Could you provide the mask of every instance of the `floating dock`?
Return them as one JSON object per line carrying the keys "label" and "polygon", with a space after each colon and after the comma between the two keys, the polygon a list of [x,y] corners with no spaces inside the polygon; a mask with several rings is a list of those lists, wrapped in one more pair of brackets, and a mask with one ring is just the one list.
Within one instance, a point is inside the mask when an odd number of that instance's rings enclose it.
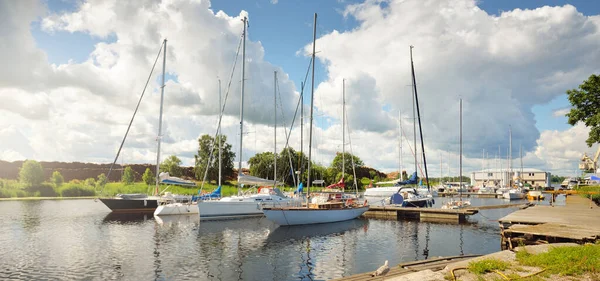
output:
{"label": "floating dock", "polygon": [[404,219],[413,219],[423,221],[457,222],[463,222],[466,220],[466,216],[477,214],[478,210],[474,208],[466,209],[448,209],[426,208],[405,207],[385,206],[371,206],[368,211],[363,214],[364,217],[371,218]]}
{"label": "floating dock", "polygon": [[371,277],[371,275],[377,268],[370,272],[357,274],[333,280],[342,281],[372,281],[389,279],[407,274],[424,270],[438,271],[444,269],[449,264],[478,257],[480,255],[464,255],[462,256],[456,256],[435,258],[424,260],[402,263],[395,266],[390,266],[390,271],[384,276]]}
{"label": "floating dock", "polygon": [[578,196],[568,196],[566,202],[566,206],[536,206],[522,210],[516,211],[500,219],[499,220],[501,231],[501,249],[512,249],[520,244],[530,245],[535,244],[550,243],[571,242],[581,244],[600,240],[600,209],[591,200]]}
{"label": "floating dock", "polygon": [[489,198],[502,198],[503,196],[502,194],[490,193],[467,192],[464,192],[460,193],[452,191],[453,192],[444,191],[446,192],[438,192],[438,196],[441,197],[457,197],[461,195],[462,193],[462,197],[466,197]]}

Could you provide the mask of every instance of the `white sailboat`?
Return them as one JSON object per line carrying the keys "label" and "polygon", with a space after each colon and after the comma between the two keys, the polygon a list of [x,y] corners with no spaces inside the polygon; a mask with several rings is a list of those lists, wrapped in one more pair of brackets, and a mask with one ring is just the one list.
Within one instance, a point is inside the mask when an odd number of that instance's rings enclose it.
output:
{"label": "white sailboat", "polygon": [[503,196],[504,199],[513,200],[519,200],[525,198],[525,194],[520,187],[513,187],[513,183],[512,160],[512,130],[509,126],[509,161],[508,165],[509,171],[508,180],[509,178],[509,183],[506,191],[504,191]]}
{"label": "white sailboat", "polygon": [[[354,203],[351,204],[348,202],[307,203],[304,207],[267,207],[262,209],[266,218],[282,226],[326,223],[339,222],[354,219],[358,217],[368,210],[368,206],[366,203],[361,206]],[[312,68],[312,80],[310,120],[309,135],[308,177],[307,186],[307,201],[310,197],[311,171],[312,131],[313,110],[314,98],[314,76],[316,32],[316,27],[317,13],[314,14],[313,39]],[[342,120],[343,130],[345,130],[345,120]]]}
{"label": "white sailboat", "polygon": [[[240,144],[238,170],[238,196],[225,197],[215,200],[202,200],[197,203],[200,219],[226,219],[259,216],[263,216],[262,206],[288,206],[297,204],[298,201],[294,198],[286,196],[276,187],[278,183],[276,180],[268,180],[243,174],[242,170],[243,126],[243,118],[245,82],[245,48],[247,21],[245,16],[243,22],[244,25],[242,37],[242,67],[240,117]],[[261,188],[257,193],[251,194],[242,194],[241,189],[242,185],[262,186],[265,185],[273,186],[273,188]]]}

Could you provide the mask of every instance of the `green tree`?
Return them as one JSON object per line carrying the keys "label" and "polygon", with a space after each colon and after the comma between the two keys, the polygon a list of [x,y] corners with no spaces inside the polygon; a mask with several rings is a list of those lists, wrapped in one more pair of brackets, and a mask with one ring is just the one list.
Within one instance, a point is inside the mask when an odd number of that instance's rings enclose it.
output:
{"label": "green tree", "polygon": [[[199,147],[197,154],[195,156],[195,178],[202,181],[208,164],[209,165],[207,177],[208,181],[218,181],[218,142],[215,142],[215,138],[208,135],[203,135],[198,139]],[[226,142],[227,138],[223,135],[217,136],[217,141],[221,141],[222,153],[222,174],[223,180],[233,176],[233,172],[235,153],[233,153],[231,144]],[[211,148],[213,152],[210,163],[208,162],[211,152]]]}
{"label": "green tree", "polygon": [[19,172],[19,181],[27,187],[37,186],[41,184],[44,180],[44,171],[42,165],[38,162],[34,160],[26,160],[22,165]]}
{"label": "green tree", "polygon": [[568,119],[568,123],[573,126],[580,122],[584,123],[590,130],[586,144],[590,147],[595,143],[600,142],[600,75],[596,75],[592,74],[589,78],[582,83],[577,89],[572,89],[567,91],[568,98],[572,106],[569,113],[565,114]]}
{"label": "green tree", "polygon": [[[300,152],[296,152],[293,148],[289,147],[283,149],[277,156],[277,180],[288,185],[294,185],[294,176],[297,179],[296,171],[298,171],[298,165],[302,156]],[[264,153],[259,153],[250,158],[248,162],[251,175],[263,178],[272,179],[274,174],[274,157],[272,152],[262,152]],[[304,156],[303,163],[308,163],[308,159]]]}
{"label": "green tree", "polygon": [[172,176],[177,176],[175,177],[181,176],[182,170],[180,166],[182,162],[177,156],[173,155],[171,155],[160,164],[160,171],[163,172],[167,172]]}
{"label": "green tree", "polygon": [[96,182],[95,178],[89,178],[84,181],[84,185],[92,187],[95,187],[96,186]]}
{"label": "green tree", "polygon": [[153,185],[151,184],[155,183],[155,176],[151,170],[150,168],[146,168],[146,169],[142,177],[143,181],[148,185]]}
{"label": "green tree", "polygon": [[56,187],[60,187],[63,183],[64,182],[64,178],[63,177],[59,171],[54,171],[51,176],[51,181]]}
{"label": "green tree", "polygon": [[124,170],[123,172],[122,181],[123,182],[127,185],[129,185],[133,183],[134,181],[134,174],[132,168],[129,166],[127,166]]}
{"label": "green tree", "polygon": [[96,184],[98,188],[102,188],[106,185],[107,181],[107,178],[105,174],[103,173],[101,173],[97,178]]}
{"label": "green tree", "polygon": [[[338,173],[342,172],[342,163],[345,163],[344,170],[346,175],[353,175],[352,162],[354,162],[355,167],[359,167],[364,165],[363,161],[358,157],[346,152],[345,154],[337,153],[330,166],[335,172],[333,174],[336,178]],[[335,179],[336,183],[341,177],[341,173],[339,178]]]}
{"label": "green tree", "polygon": [[261,153],[256,154],[248,160],[250,175],[267,179],[272,179],[274,174],[274,157],[272,152],[265,152]]}

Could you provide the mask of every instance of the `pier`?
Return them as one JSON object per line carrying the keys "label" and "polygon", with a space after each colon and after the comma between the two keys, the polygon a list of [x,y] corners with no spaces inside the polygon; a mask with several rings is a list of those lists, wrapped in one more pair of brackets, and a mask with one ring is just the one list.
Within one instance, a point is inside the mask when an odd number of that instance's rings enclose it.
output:
{"label": "pier", "polygon": [[516,211],[504,217],[499,220],[501,231],[501,245],[502,249],[512,249],[520,244],[530,245],[535,244],[570,242],[581,244],[600,240],[600,209],[591,200],[578,196],[568,196],[566,202],[565,206],[538,206]]}
{"label": "pier", "polygon": [[402,263],[395,266],[390,266],[390,271],[384,276],[371,277],[372,272],[361,273],[333,280],[338,281],[370,281],[390,279],[411,273],[425,270],[438,271],[444,269],[448,265],[457,262],[472,259],[481,255],[465,255],[461,256],[456,256],[435,258],[424,260]]}
{"label": "pier", "polygon": [[503,196],[502,194],[490,193],[467,192],[463,192],[461,193],[452,191],[451,192],[445,191],[443,192],[438,192],[438,196],[441,197],[457,197],[461,195],[462,194],[462,197],[468,197],[487,198],[502,198]]}
{"label": "pier", "polygon": [[405,207],[385,206],[371,206],[368,211],[363,214],[364,217],[371,218],[413,219],[424,221],[457,222],[463,222],[466,220],[466,216],[477,214],[478,210],[474,208],[466,209],[448,209],[426,208]]}

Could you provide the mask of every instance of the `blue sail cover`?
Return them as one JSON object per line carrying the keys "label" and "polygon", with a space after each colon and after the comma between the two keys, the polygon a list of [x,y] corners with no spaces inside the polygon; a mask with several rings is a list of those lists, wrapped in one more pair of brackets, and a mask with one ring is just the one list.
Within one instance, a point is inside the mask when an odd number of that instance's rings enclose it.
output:
{"label": "blue sail cover", "polygon": [[294,194],[302,193],[303,191],[303,183],[301,182],[298,187],[296,191],[294,191]]}
{"label": "blue sail cover", "polygon": [[205,200],[215,198],[220,198],[221,196],[221,186],[219,186],[219,187],[212,192],[212,193],[199,196],[200,201],[201,200]]}
{"label": "blue sail cover", "polygon": [[417,172],[414,172],[409,179],[406,180],[401,182],[396,183],[394,186],[399,186],[411,184],[417,184]]}

